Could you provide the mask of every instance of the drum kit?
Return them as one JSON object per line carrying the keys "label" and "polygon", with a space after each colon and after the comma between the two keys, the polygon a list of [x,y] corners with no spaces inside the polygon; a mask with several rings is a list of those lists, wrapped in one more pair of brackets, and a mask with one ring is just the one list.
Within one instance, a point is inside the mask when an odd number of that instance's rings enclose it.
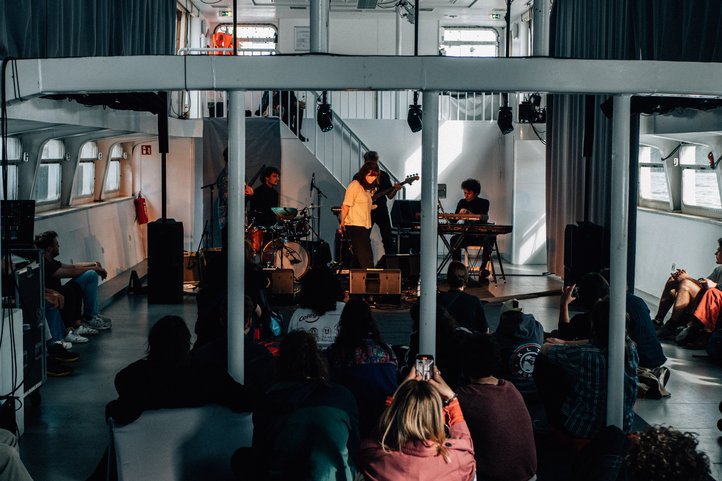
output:
{"label": "drum kit", "polygon": [[252,223],[246,227],[246,239],[252,245],[254,254],[260,258],[263,267],[282,269],[292,269],[295,280],[300,280],[309,270],[310,258],[306,248],[301,244],[302,240],[310,235],[312,231],[310,210],[317,208],[319,206],[310,206],[300,210],[290,207],[275,207],[271,209],[277,219],[277,223],[269,227],[256,226]]}

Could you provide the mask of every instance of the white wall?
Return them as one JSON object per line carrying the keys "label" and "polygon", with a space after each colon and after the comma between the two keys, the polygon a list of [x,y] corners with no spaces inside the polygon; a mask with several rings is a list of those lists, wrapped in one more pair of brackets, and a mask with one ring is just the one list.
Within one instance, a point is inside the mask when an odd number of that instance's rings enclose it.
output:
{"label": "white wall", "polygon": [[545,174],[546,170],[545,147],[537,138],[533,140],[518,140],[514,142],[513,185],[511,192],[513,199],[513,224],[514,233],[509,254],[510,261],[515,264],[546,264],[546,258],[546,179]]}
{"label": "white wall", "polygon": [[685,269],[694,277],[707,277],[715,266],[715,251],[717,247],[717,239],[722,236],[722,222],[677,214],[667,214],[638,209],[637,228],[635,283],[636,289],[653,296],[658,297],[665,282],[671,271],[672,264]]}
{"label": "white wall", "polygon": [[[329,23],[329,53],[351,55],[396,55],[396,18],[395,14],[381,12],[331,12]],[[283,18],[271,22],[278,26],[279,34],[279,51],[284,54],[303,53],[294,49],[294,26],[309,26],[309,18]],[[419,55],[438,55],[438,21],[435,17],[422,18],[420,25],[420,32]],[[412,55],[414,51],[414,26],[404,19],[401,23],[402,45],[402,55]]]}
{"label": "white wall", "polygon": [[[196,140],[192,138],[171,138],[167,158],[167,217],[183,223],[184,233],[184,250],[195,250],[199,232],[194,232],[198,227],[196,216],[199,208],[198,200],[201,195],[197,177],[196,166],[197,150]],[[162,214],[161,191],[161,157],[157,142],[147,142],[151,147],[152,155],[141,155],[141,150],[138,146],[133,153],[140,163],[141,191],[147,199],[149,219],[152,221],[160,218]]]}
{"label": "white wall", "polygon": [[108,272],[108,277],[113,278],[146,258],[146,247],[141,229],[135,221],[135,207],[132,198],[74,209],[60,214],[37,215],[35,225],[36,234],[49,230],[54,230],[59,234],[60,252],[58,260],[65,263],[71,263],[89,261],[100,261]]}

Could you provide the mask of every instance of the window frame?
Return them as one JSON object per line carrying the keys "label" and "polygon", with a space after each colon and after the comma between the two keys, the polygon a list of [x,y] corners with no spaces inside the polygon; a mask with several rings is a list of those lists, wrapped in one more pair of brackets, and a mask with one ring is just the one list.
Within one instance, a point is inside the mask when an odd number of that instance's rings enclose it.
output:
{"label": "window frame", "polygon": [[[268,27],[274,30],[273,42],[274,46],[273,50],[260,49],[250,49],[242,48],[240,44],[245,40],[254,40],[250,37],[242,37],[240,34],[237,38],[239,45],[237,51],[237,55],[242,56],[246,55],[251,56],[276,55],[279,53],[279,30],[277,26],[271,23],[236,23],[235,26],[236,30],[246,27]],[[225,22],[217,24],[213,31],[214,34],[220,32],[233,35],[233,22]],[[252,52],[262,52],[264,53],[255,54]],[[259,37],[260,40],[266,37]],[[265,39],[271,40],[270,37]]]}
{"label": "window frame", "polygon": [[[499,31],[495,27],[476,25],[462,25],[450,24],[448,25],[440,25],[438,33],[438,46],[437,50],[441,52],[443,47],[447,45],[452,46],[475,45],[485,46],[488,45],[493,45],[495,51],[494,55],[465,56],[463,57],[484,58],[490,58],[499,57],[501,50],[500,38],[501,38]],[[493,32],[496,39],[494,42],[484,41],[477,42],[467,41],[454,41],[444,42],[444,30],[481,30]],[[451,55],[445,54],[445,56],[456,57],[456,55]],[[462,55],[457,57],[463,58]]]}

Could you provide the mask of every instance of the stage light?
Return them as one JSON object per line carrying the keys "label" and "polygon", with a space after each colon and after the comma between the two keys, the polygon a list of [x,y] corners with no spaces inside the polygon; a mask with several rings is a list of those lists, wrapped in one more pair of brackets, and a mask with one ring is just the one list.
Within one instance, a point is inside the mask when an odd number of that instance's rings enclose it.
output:
{"label": "stage light", "polygon": [[332,112],[330,106],[327,102],[326,97],[327,94],[325,90],[322,95],[322,100],[318,107],[317,112],[317,123],[322,132],[327,132],[333,129],[333,121]]}
{"label": "stage light", "polygon": [[422,108],[418,104],[418,91],[414,91],[414,100],[413,104],[409,106],[409,109],[407,117],[407,122],[412,132],[419,132],[422,128]]}
{"label": "stage light", "polygon": [[513,116],[511,107],[507,106],[502,106],[499,110],[497,123],[503,135],[509,134],[514,130],[513,123]]}

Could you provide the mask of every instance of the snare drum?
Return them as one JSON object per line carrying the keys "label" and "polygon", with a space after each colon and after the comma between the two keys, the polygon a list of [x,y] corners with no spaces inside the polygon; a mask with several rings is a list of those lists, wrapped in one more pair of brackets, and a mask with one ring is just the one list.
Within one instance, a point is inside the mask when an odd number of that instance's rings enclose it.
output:
{"label": "snare drum", "polygon": [[263,246],[263,241],[265,229],[258,227],[253,227],[246,230],[246,240],[251,243],[255,254],[260,254]]}

